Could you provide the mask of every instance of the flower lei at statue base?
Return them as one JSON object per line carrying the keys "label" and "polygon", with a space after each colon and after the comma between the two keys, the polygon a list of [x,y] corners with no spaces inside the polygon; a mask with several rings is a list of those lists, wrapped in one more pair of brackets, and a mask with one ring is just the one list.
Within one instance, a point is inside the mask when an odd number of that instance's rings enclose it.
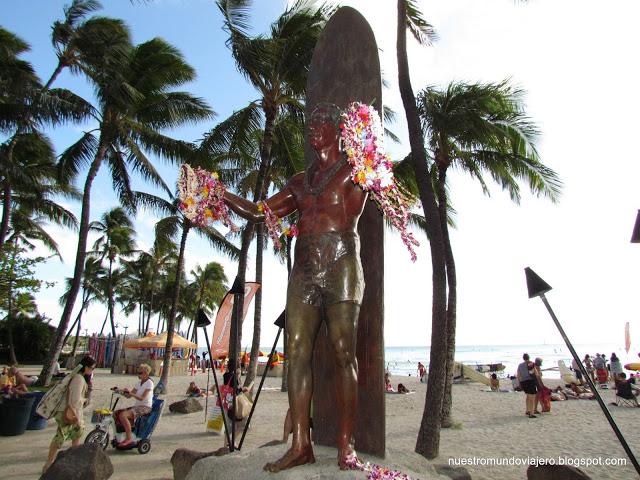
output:
{"label": "flower lei at statue base", "polygon": [[219,220],[232,231],[237,231],[238,227],[231,221],[228,208],[224,201],[225,186],[218,178],[217,173],[198,168],[194,169],[186,163],[180,166],[180,172],[178,180],[179,208],[186,218],[196,225],[201,226],[206,226],[211,222]]}
{"label": "flower lei at statue base", "polygon": [[354,454],[347,456],[346,463],[347,467],[352,470],[359,470],[365,472],[367,476],[367,480],[412,480],[408,475],[396,470],[386,468],[377,464],[373,464],[369,462],[363,462]]}
{"label": "flower lei at statue base", "polygon": [[342,122],[340,126],[342,143],[348,162],[352,167],[351,180],[367,192],[386,218],[390,220],[395,228],[399,231],[403,242],[409,251],[413,262],[417,259],[413,246],[419,246],[419,243],[408,230],[409,208],[407,200],[398,188],[393,175],[392,164],[384,149],[383,136],[383,130],[380,118],[374,107],[358,102],[352,102],[342,115]]}

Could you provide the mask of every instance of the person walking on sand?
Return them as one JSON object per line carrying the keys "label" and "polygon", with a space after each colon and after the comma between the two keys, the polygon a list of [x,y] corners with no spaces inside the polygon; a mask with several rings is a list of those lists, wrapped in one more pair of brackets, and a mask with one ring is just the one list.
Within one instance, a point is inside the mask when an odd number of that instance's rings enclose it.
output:
{"label": "person walking on sand", "polygon": [[523,362],[518,365],[517,372],[517,378],[523,391],[525,392],[526,396],[525,402],[526,408],[525,414],[530,418],[536,418],[535,412],[537,393],[536,381],[534,377],[535,367],[528,354],[524,352],[523,357]]}
{"label": "person walking on sand", "polygon": [[623,373],[623,368],[621,364],[620,360],[614,352],[611,355],[609,367],[610,367],[611,380],[615,383],[621,373]]}
{"label": "person walking on sand", "polygon": [[595,381],[595,372],[592,361],[589,355],[590,354],[585,354],[585,356],[583,362],[585,366],[585,368],[587,372],[591,378],[594,383]]}
{"label": "person walking on sand", "polygon": [[90,378],[96,365],[96,360],[87,354],[80,362],[81,367],[76,374],[74,373],[67,387],[67,392],[54,416],[57,425],[57,429],[49,448],[48,458],[42,470],[42,474],[55,462],[58,452],[62,447],[66,440],[71,440],[74,447],[80,445],[84,430],[84,420],[83,410],[88,402]]}
{"label": "person walking on sand", "polygon": [[421,383],[426,383],[427,379],[426,378],[426,369],[424,365],[420,362],[418,362],[418,368],[417,366],[418,372],[418,376]]}

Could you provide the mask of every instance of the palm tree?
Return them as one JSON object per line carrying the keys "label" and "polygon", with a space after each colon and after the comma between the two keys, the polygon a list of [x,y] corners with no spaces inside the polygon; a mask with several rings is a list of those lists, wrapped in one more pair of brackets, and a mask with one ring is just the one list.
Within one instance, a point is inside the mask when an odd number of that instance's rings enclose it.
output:
{"label": "palm tree", "polygon": [[[205,307],[209,310],[219,306],[228,288],[228,280],[225,274],[223,266],[216,262],[211,262],[206,265],[204,269],[198,265],[195,269],[190,272],[194,280],[186,286],[193,291],[193,308],[189,309],[188,316],[191,320],[187,333],[188,335],[195,320],[199,309]],[[197,329],[194,325],[193,329],[192,340],[197,344]]]}
{"label": "palm tree", "polygon": [[406,41],[406,30],[410,30],[416,40],[423,44],[435,37],[432,27],[426,22],[417,8],[413,0],[398,0],[397,37],[397,54],[399,87],[407,120],[412,160],[423,209],[427,224],[428,239],[430,244],[432,264],[432,328],[429,373],[425,405],[416,444],[416,452],[428,458],[438,457],[440,435],[442,403],[445,385],[446,365],[440,361],[447,354],[446,319],[446,290],[445,247],[439,212],[436,197],[428,170],[427,157],[424,147],[424,137],[421,129],[420,120],[410,79]]}
{"label": "palm tree", "polygon": [[207,240],[216,249],[235,259],[238,254],[238,249],[213,227],[196,225],[182,215],[178,207],[178,202],[175,198],[170,202],[154,195],[138,192],[135,197],[137,203],[153,210],[165,216],[156,225],[156,237],[159,241],[166,242],[172,241],[179,237],[178,257],[173,285],[173,292],[165,298],[170,298],[170,307],[167,317],[167,339],[163,361],[165,366],[160,381],[166,393],[168,390],[168,380],[170,362],[180,297],[180,291],[184,282],[184,260],[186,244],[189,232],[193,229]]}
{"label": "palm tree", "polygon": [[525,114],[521,99],[524,92],[512,87],[506,79],[499,83],[484,83],[468,84],[457,82],[450,83],[444,91],[429,86],[418,94],[418,105],[429,152],[433,159],[434,173],[442,229],[445,245],[448,289],[447,312],[447,332],[448,342],[447,365],[447,380],[442,415],[443,426],[451,424],[451,387],[455,346],[456,312],[457,292],[455,264],[446,220],[448,204],[447,185],[447,173],[452,166],[470,174],[479,181],[485,193],[490,193],[483,177],[483,172],[487,172],[501,187],[509,192],[512,200],[518,203],[520,199],[519,179],[525,181],[533,194],[546,196],[555,202],[559,196],[561,183],[555,173],[540,162],[535,146],[535,142],[538,132],[534,124]]}
{"label": "palm tree", "polygon": [[116,337],[114,314],[114,294],[113,271],[113,264],[116,259],[120,257],[129,257],[134,253],[135,245],[134,237],[135,233],[132,221],[123,208],[117,207],[103,214],[100,221],[91,222],[90,226],[90,230],[103,233],[94,243],[92,254],[99,255],[101,262],[105,257],[108,259],[107,294],[107,304],[112,332],[112,336]]}
{"label": "palm tree", "polygon": [[[78,121],[87,117],[91,110],[91,106],[67,90],[45,90],[29,63],[19,59],[18,56],[28,50],[28,45],[16,36],[0,27],[0,85],[2,89],[0,96],[0,132],[8,134],[8,138],[0,147],[0,185],[3,209],[0,224],[0,246],[6,241],[12,209],[17,203],[12,197],[17,193],[28,193],[30,198],[43,198],[57,188],[52,179],[54,154],[49,139],[38,130],[45,124],[55,125],[70,121]],[[46,215],[50,204],[47,197],[47,202],[42,204],[41,200],[31,204],[36,208],[43,207],[42,213]],[[58,192],[64,192],[64,185]]]}
{"label": "palm tree", "polygon": [[[271,26],[269,37],[249,37],[247,33],[249,0],[218,0],[217,5],[224,18],[224,29],[230,34],[227,41],[238,69],[258,91],[260,97],[245,108],[235,113],[233,117],[238,124],[263,124],[263,133],[259,148],[260,162],[253,189],[253,201],[263,200],[267,194],[268,176],[272,161],[272,149],[275,123],[279,113],[286,110],[301,117],[303,112],[302,100],[304,95],[308,70],[316,41],[333,9],[323,5],[315,9],[305,0],[298,0],[279,17]],[[249,245],[254,233],[253,225],[248,224],[243,231],[238,269],[236,280],[244,286]],[[230,358],[237,359],[242,337],[237,334],[238,343],[231,346]],[[243,309],[243,297],[239,295],[239,312]],[[255,306],[260,310],[260,298],[256,297]],[[233,330],[230,338],[235,338]],[[242,147],[242,141],[236,145]],[[263,279],[255,278],[259,283]],[[238,324],[239,334],[242,328]]]}
{"label": "palm tree", "polygon": [[114,187],[119,195],[121,204],[126,208],[134,210],[133,193],[130,188],[129,167],[144,179],[169,191],[150,160],[143,151],[147,150],[170,161],[179,160],[191,151],[186,143],[163,135],[160,130],[209,118],[214,114],[204,101],[185,92],[169,91],[174,87],[184,84],[195,77],[195,71],[184,60],[181,53],[161,39],[156,38],[136,46],[130,44],[125,62],[102,65],[93,69],[83,67],[83,72],[94,85],[98,102],[95,112],[99,127],[84,134],[80,140],[66,150],[61,156],[60,165],[63,178],[71,178],[77,175],[82,165],[89,164],[84,184],[79,233],[72,287],[62,315],[50,356],[45,363],[39,382],[44,384],[50,380],[50,367],[62,347],[62,343],[80,287],[85,257],[89,227],[91,187],[102,163],[106,162],[111,172]]}

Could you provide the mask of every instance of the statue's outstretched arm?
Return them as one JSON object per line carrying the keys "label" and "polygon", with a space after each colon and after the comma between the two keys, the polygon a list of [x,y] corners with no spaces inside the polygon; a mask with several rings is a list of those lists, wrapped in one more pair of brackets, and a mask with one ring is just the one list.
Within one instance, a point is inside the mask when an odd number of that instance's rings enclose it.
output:
{"label": "statue's outstretched arm", "polygon": [[[231,210],[243,218],[253,223],[259,223],[264,222],[265,216],[256,203],[227,191],[224,196],[225,202]],[[289,188],[285,188],[267,200],[266,202],[274,214],[279,217],[284,217],[294,212],[297,208],[294,196]]]}

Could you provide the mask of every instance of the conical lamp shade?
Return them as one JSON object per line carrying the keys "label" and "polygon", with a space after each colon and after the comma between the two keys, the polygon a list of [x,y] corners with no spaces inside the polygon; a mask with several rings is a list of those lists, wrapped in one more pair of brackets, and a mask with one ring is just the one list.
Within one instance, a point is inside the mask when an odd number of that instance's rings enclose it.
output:
{"label": "conical lamp shade", "polygon": [[205,327],[211,324],[211,322],[206,314],[203,309],[199,309],[197,313],[197,324],[196,322],[197,327]]}
{"label": "conical lamp shade", "polygon": [[530,268],[526,266],[525,271],[529,299],[538,296],[539,296],[551,290],[553,288],[548,284],[540,277]]}

